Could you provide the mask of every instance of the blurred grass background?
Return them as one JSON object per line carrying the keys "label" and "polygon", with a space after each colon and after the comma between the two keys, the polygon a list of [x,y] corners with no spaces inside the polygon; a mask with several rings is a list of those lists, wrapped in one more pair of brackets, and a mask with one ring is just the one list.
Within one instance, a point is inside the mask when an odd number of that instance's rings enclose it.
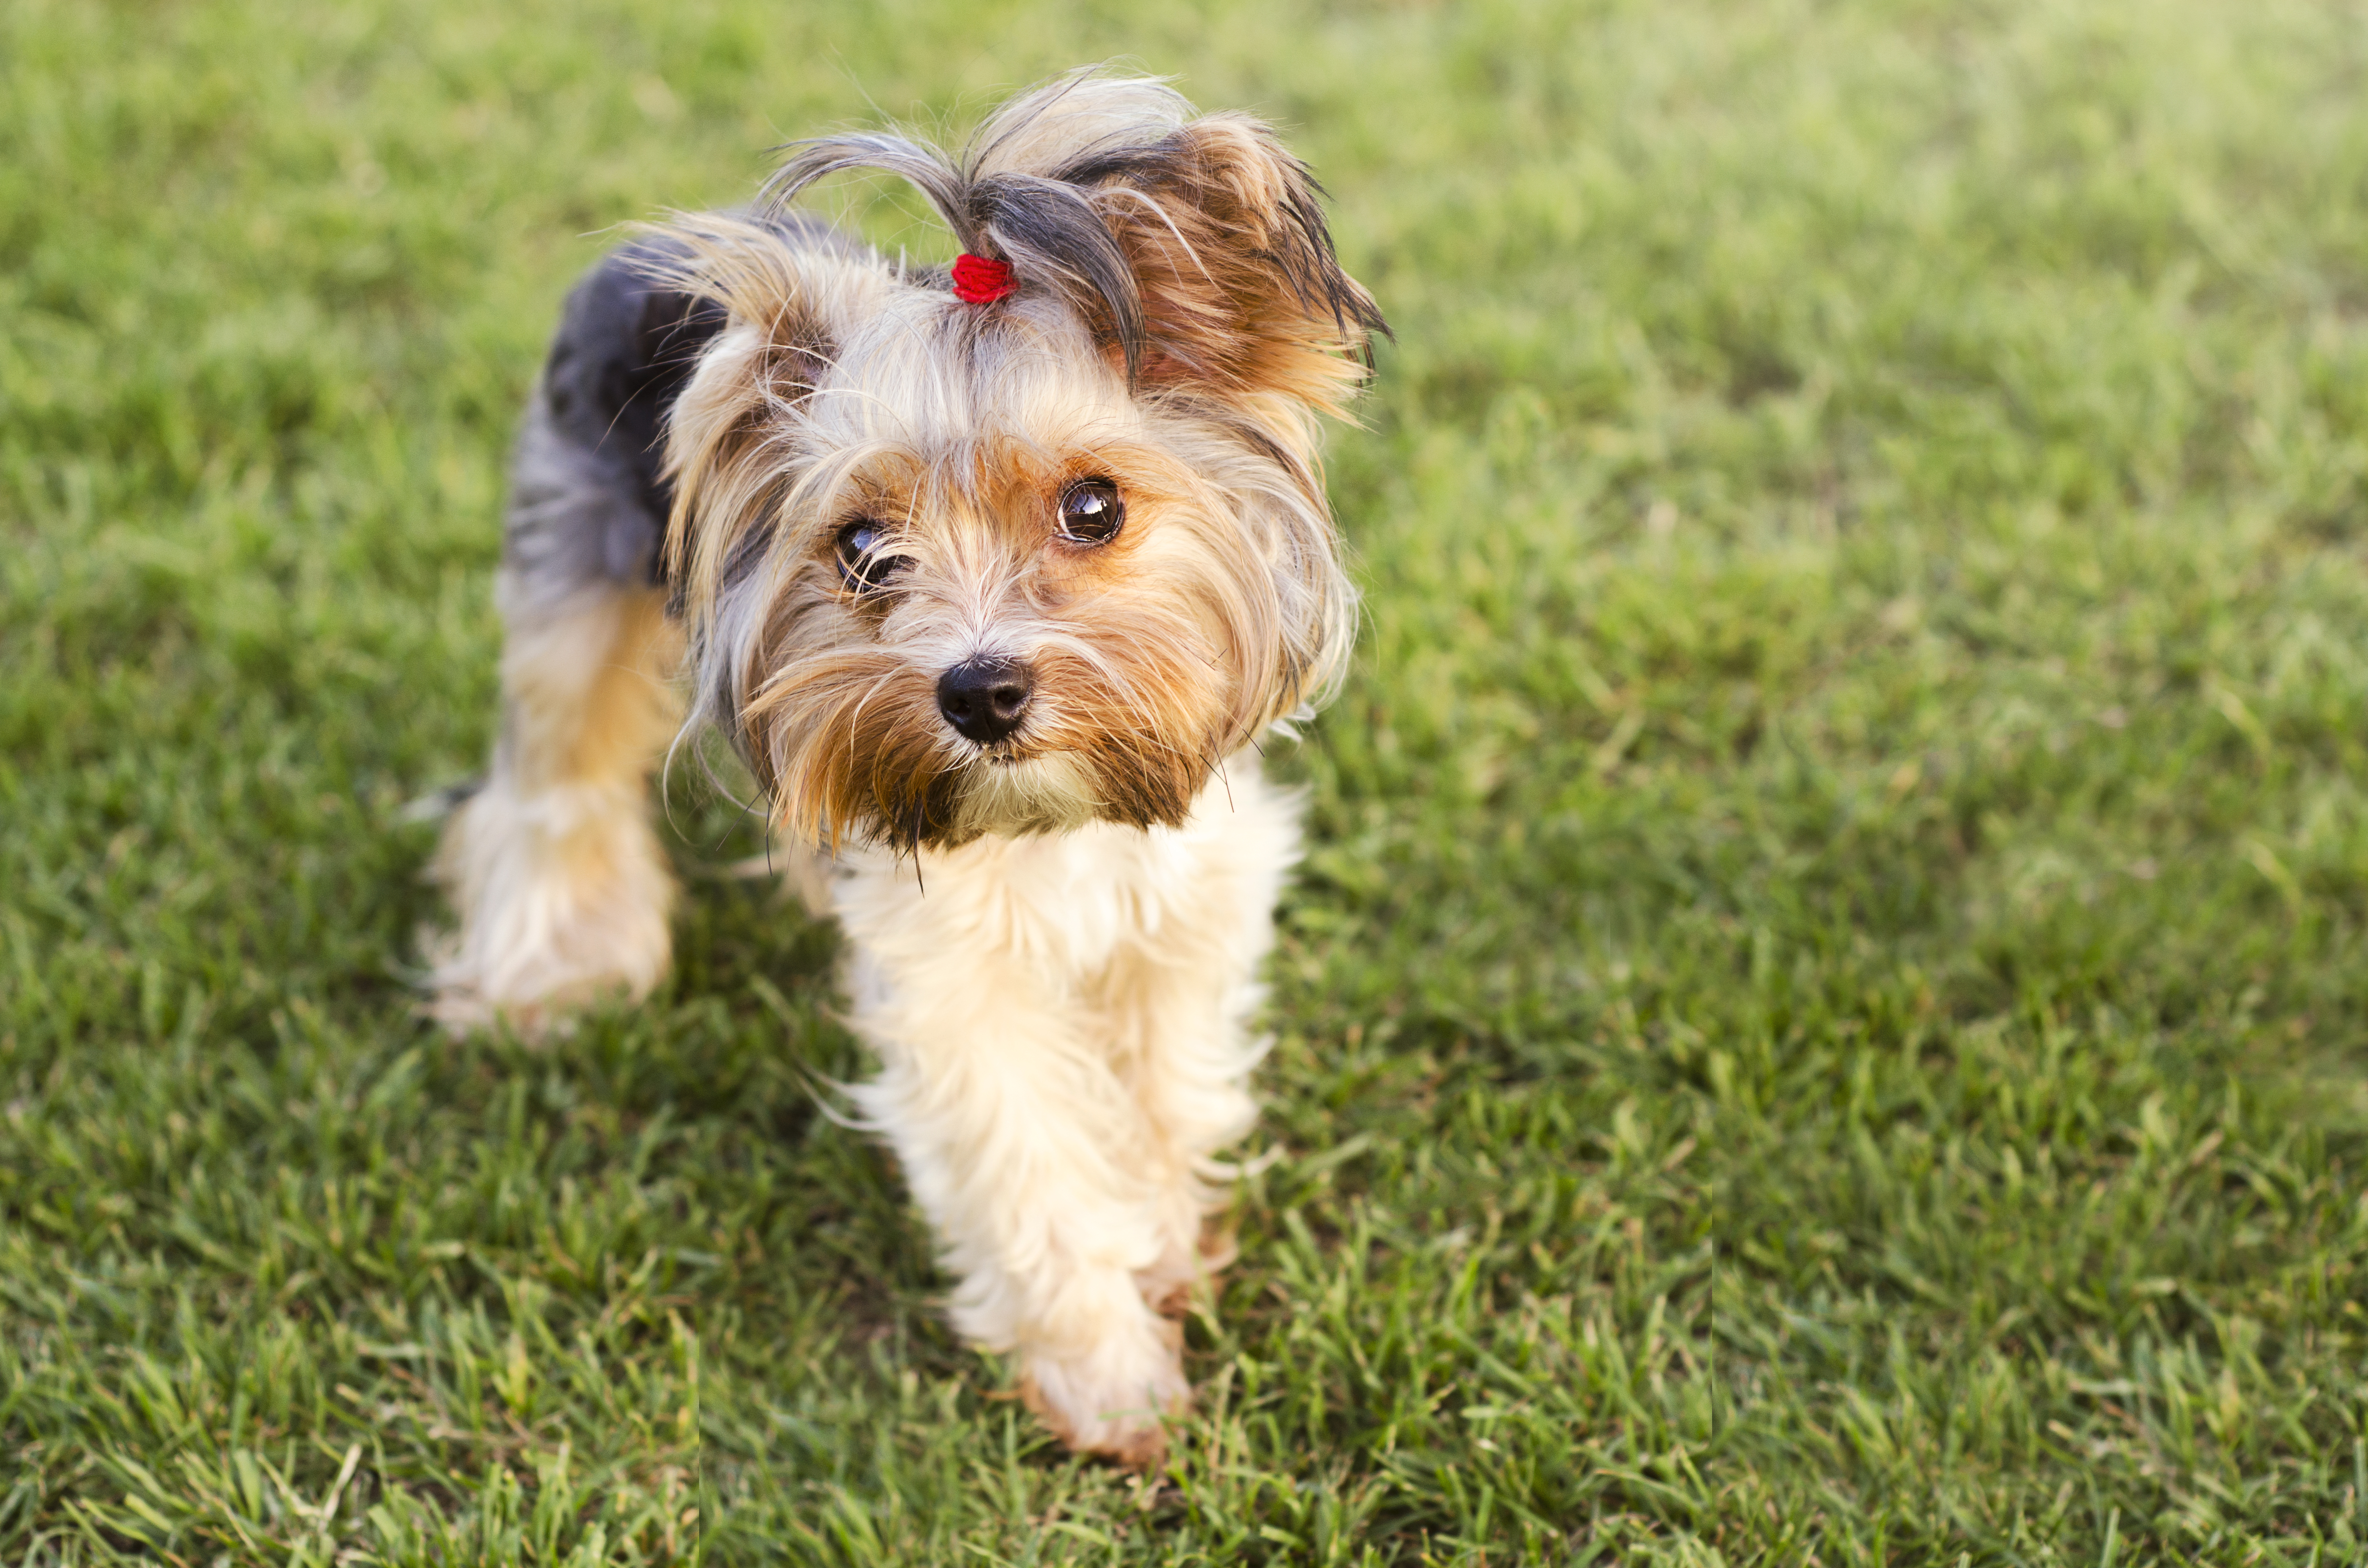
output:
{"label": "blurred grass background", "polygon": [[[2368,533],[2368,16],[2334,2],[1807,0],[845,6],[13,2],[0,28],[0,1560],[204,1562],[2357,1562],[2368,1549],[2363,1202]],[[1165,1476],[1143,1483],[1060,1455],[939,1324],[926,1238],[884,1158],[815,1110],[809,1082],[863,1068],[830,1011],[834,941],[760,887],[702,874],[752,845],[712,803],[682,792],[680,972],[647,1008],[602,1016],[549,1051],[438,1039],[411,1011],[429,831],[398,812],[484,756],[498,635],[489,599],[507,441],[561,295],[623,220],[746,197],[782,139],[881,112],[973,114],[1003,88],[1110,55],[1175,74],[1196,101],[1272,116],[1333,188],[1342,252],[1396,324],[1363,427],[1335,441],[1334,489],[1371,600],[1355,682],[1283,770],[1312,787],[1313,852],[1284,912],[1259,1148],[1280,1156],[1240,1193],[1243,1256],[1189,1338],[1202,1400]],[[951,247],[871,205],[870,232],[933,255]]]}

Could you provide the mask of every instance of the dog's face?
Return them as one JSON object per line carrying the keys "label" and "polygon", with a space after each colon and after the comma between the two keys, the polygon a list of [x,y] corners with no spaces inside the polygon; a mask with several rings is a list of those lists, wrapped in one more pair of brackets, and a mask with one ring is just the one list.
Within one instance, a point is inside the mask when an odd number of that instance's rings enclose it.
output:
{"label": "dog's face", "polygon": [[915,176],[973,252],[1008,259],[1016,290],[985,303],[813,231],[711,220],[676,228],[678,284],[728,312],[671,417],[669,450],[678,494],[669,550],[691,636],[701,708],[736,738],[791,832],[917,847],[1106,821],[1177,824],[1223,758],[1322,688],[1343,656],[1354,618],[1315,459],[1315,415],[1337,410],[1361,373],[1349,355],[1380,322],[1369,298],[1337,267],[1304,171],[1250,120],[1187,120],[1179,99],[1155,84],[1084,76],[1007,108],[959,166],[899,140],[863,137],[816,143],[785,172],[791,185],[862,162]]}

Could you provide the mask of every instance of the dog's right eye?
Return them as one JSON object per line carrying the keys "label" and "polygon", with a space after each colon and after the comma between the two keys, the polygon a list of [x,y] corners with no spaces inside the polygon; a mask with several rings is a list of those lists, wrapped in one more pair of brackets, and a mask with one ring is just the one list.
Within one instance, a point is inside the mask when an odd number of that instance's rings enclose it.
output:
{"label": "dog's right eye", "polygon": [[879,588],[911,563],[909,558],[898,555],[882,555],[879,551],[888,531],[873,519],[858,519],[844,526],[837,537],[836,556],[844,584],[858,594]]}

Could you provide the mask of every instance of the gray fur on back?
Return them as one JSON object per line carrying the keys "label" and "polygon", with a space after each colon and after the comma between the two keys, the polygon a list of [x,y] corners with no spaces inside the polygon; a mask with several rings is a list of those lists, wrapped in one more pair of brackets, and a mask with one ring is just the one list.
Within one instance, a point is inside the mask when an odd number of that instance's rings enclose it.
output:
{"label": "gray fur on back", "polygon": [[[673,253],[665,241],[640,241],[614,250],[586,274],[570,293],[544,367],[528,403],[513,459],[504,547],[504,605],[509,614],[546,612],[587,588],[666,586],[663,544],[673,490],[662,469],[666,420],[698,359],[723,325],[716,309],[653,280],[649,274]],[[783,214],[760,220],[795,244],[859,248],[811,214]]]}

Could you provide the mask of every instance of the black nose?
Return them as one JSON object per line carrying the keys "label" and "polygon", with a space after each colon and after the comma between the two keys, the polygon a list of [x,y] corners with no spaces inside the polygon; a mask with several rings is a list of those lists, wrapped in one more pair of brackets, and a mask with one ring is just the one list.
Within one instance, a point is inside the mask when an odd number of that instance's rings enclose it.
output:
{"label": "black nose", "polygon": [[984,746],[1007,737],[1018,728],[1030,700],[1031,684],[1026,665],[1006,659],[982,657],[948,669],[938,681],[937,695],[941,713],[957,733]]}

